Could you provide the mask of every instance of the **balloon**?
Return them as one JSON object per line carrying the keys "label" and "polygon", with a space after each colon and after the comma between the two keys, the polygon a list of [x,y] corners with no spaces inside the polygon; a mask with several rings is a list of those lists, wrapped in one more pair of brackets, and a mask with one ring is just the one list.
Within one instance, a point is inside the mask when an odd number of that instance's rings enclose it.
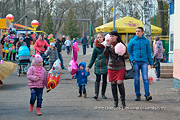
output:
{"label": "balloon", "polygon": [[12,50],[12,48],[9,48],[9,52],[13,51]]}
{"label": "balloon", "polygon": [[11,48],[12,46],[12,44],[9,44],[8,47]]}
{"label": "balloon", "polygon": [[4,47],[4,50],[7,50],[7,47]]}
{"label": "balloon", "polygon": [[5,53],[8,53],[9,52],[8,48],[6,51],[5,49]]}
{"label": "balloon", "polygon": [[13,49],[12,52],[13,53],[15,53],[17,51]]}
{"label": "balloon", "polygon": [[126,51],[126,46],[124,45],[120,42],[121,43],[116,44],[115,49],[115,53],[122,56],[122,54],[123,56]]}
{"label": "balloon", "polygon": [[49,89],[47,92],[48,92],[56,87],[58,84],[59,83],[61,74],[60,71],[54,76],[52,72],[52,69],[51,69],[48,74],[47,81],[47,85]]}
{"label": "balloon", "polygon": [[68,70],[71,74],[72,75],[73,75],[78,72],[78,65],[77,61],[73,60],[71,60],[68,66]]}
{"label": "balloon", "polygon": [[57,86],[60,80],[61,72],[60,73],[61,65],[60,61],[58,58],[54,63],[52,69],[49,71],[47,79],[47,85],[49,89],[47,92],[48,92],[53,89]]}
{"label": "balloon", "polygon": [[15,49],[15,46],[13,44],[12,49]]}
{"label": "balloon", "polygon": [[2,48],[2,52],[5,52],[4,48],[3,50]]}
{"label": "balloon", "polygon": [[78,53],[78,45],[76,41],[74,44],[73,42],[72,53],[72,59],[69,64],[68,66],[68,70],[71,74],[72,75],[73,75],[78,72],[78,65],[77,61]]}

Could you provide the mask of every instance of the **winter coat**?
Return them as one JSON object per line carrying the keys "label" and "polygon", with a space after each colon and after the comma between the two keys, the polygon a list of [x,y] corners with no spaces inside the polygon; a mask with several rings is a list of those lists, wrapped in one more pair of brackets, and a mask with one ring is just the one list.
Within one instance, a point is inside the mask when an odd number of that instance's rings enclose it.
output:
{"label": "winter coat", "polygon": [[46,71],[43,66],[42,69],[42,75],[41,73],[42,76],[40,80],[37,80],[37,76],[38,77],[35,72],[36,70],[36,66],[32,63],[30,68],[28,69],[27,76],[29,88],[44,88],[45,85],[47,89],[47,80]]}
{"label": "winter coat", "polygon": [[61,47],[62,45],[60,40],[58,39],[55,40],[55,45],[57,49],[58,52],[61,52]]}
{"label": "winter coat", "polygon": [[26,36],[24,36],[24,42],[26,42],[28,48],[30,49],[31,40],[32,41],[33,41],[32,37],[29,35],[27,36],[30,38],[26,38]]}
{"label": "winter coat", "polygon": [[130,61],[133,62],[131,61],[145,62],[149,62],[150,65],[153,65],[153,61],[151,55],[151,49],[148,39],[147,39],[143,36],[139,38],[140,37],[134,36],[130,41],[127,48],[128,49],[129,57]]}
{"label": "winter coat", "polygon": [[156,40],[154,52],[154,57],[159,59],[163,59],[163,53],[164,47],[163,49],[162,41],[158,40],[157,42]]}
{"label": "winter coat", "polygon": [[71,41],[70,40],[66,40],[65,42],[65,46],[70,46],[71,45]]}
{"label": "winter coat", "polygon": [[49,54],[49,62],[54,62],[58,59],[58,55],[57,48],[54,49],[56,50],[49,48],[46,52],[45,54],[48,56]]}
{"label": "winter coat", "polygon": [[[39,53],[40,50],[42,54],[45,50],[45,47],[42,46],[43,45],[43,41],[42,41],[39,39],[35,42],[34,47],[36,51],[36,54]],[[46,41],[45,39],[44,41],[44,46],[46,46],[48,49],[49,45]]]}
{"label": "winter coat", "polygon": [[105,46],[98,42],[98,40],[96,40],[95,43],[95,47],[94,47],[90,62],[88,66],[88,68],[91,68],[93,65],[95,61],[94,73],[99,75],[103,74],[107,74],[108,73],[107,68],[107,64],[108,60],[107,57],[105,57],[103,53]]}
{"label": "winter coat", "polygon": [[[83,85],[87,84],[87,76],[91,75],[90,74],[90,72],[86,73],[88,72],[84,69],[86,68],[86,63],[85,62],[81,62],[79,65],[79,69],[77,73],[73,76],[74,79],[78,79],[77,80],[78,85]],[[80,70],[80,66],[83,66],[83,70]]]}
{"label": "winter coat", "polygon": [[82,45],[87,45],[88,43],[87,37],[85,36],[84,36],[81,41]]}
{"label": "winter coat", "polygon": [[115,70],[125,69],[125,58],[126,60],[129,56],[126,48],[126,53],[122,56],[119,55],[115,53],[115,50],[111,47],[113,47],[111,44],[110,46],[106,46],[104,51],[104,55],[108,57],[109,55],[108,65],[108,69]]}

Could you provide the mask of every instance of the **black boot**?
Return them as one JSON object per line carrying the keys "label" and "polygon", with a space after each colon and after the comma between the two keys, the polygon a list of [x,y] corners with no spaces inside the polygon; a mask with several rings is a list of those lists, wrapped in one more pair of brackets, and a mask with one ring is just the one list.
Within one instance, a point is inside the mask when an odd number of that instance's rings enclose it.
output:
{"label": "black boot", "polygon": [[146,95],[146,101],[152,100],[152,96],[148,95],[147,97]]}
{"label": "black boot", "polygon": [[99,90],[100,82],[95,82],[95,96],[93,98],[97,100],[98,98]]}
{"label": "black boot", "polygon": [[120,96],[122,103],[122,107],[124,110],[126,106],[125,99],[125,92],[124,83],[120,84],[118,84],[118,86],[121,97]]}
{"label": "black boot", "polygon": [[140,95],[136,95],[136,97],[135,101],[140,101],[141,100],[141,96]]}
{"label": "black boot", "polygon": [[114,100],[114,106],[112,107],[118,107],[118,99],[117,88],[117,84],[111,84],[111,87]]}
{"label": "black boot", "polygon": [[102,93],[102,98],[104,99],[108,99],[107,98],[105,95],[106,88],[107,84],[107,82],[103,82],[102,85],[102,91],[101,95]]}

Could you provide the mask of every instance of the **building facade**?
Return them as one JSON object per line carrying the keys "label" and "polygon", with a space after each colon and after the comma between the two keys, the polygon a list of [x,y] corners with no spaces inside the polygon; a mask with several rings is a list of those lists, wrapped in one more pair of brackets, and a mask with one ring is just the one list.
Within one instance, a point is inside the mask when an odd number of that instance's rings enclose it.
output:
{"label": "building facade", "polygon": [[180,65],[180,37],[179,33],[180,29],[179,31],[180,27],[180,14],[179,16],[180,6],[179,8],[180,4],[180,0],[176,0],[174,3],[174,9],[175,7],[174,12],[174,59],[173,70],[174,84],[174,88],[176,88],[180,89],[180,69],[179,71]]}

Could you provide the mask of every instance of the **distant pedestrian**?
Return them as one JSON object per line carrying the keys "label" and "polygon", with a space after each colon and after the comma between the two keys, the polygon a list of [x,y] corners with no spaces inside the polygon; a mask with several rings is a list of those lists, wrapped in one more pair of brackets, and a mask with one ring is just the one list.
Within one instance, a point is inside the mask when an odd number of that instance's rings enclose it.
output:
{"label": "distant pedestrian", "polygon": [[78,72],[72,77],[75,79],[77,79],[77,83],[79,87],[79,96],[77,97],[82,97],[82,92],[83,90],[84,97],[85,99],[87,95],[85,86],[87,83],[87,76],[91,75],[90,74],[90,72],[88,72],[84,69],[86,69],[86,62],[81,62],[79,65],[79,67]]}
{"label": "distant pedestrian", "polygon": [[[48,38],[47,39],[48,35],[46,34],[44,34],[44,41],[45,39],[47,43],[50,44]],[[45,46],[45,50],[47,50],[47,46]]]}
{"label": "distant pedestrian", "polygon": [[65,44],[67,51],[67,55],[69,55],[70,51],[71,44],[70,37],[68,35],[65,42]]}
{"label": "distant pedestrian", "polygon": [[160,81],[160,71],[161,73],[160,68],[160,62],[163,58],[163,52],[164,50],[162,41],[160,41],[160,37],[158,36],[155,37],[155,42],[154,53],[153,57],[156,61],[158,65],[155,69],[156,69],[157,77],[157,79],[155,80]]}
{"label": "distant pedestrian", "polygon": [[46,79],[47,81],[46,72],[46,71],[44,67],[42,67],[43,63],[42,64],[43,60],[42,57],[40,55],[36,54],[37,55],[33,55],[33,58],[31,66],[28,70],[27,75],[28,83],[31,93],[30,104],[29,111],[32,112],[33,110],[34,105],[36,100],[37,100],[37,104],[36,111],[38,116],[42,115],[40,110],[42,106],[42,102],[43,98],[42,100],[43,90],[43,89],[45,85],[47,89]]}
{"label": "distant pedestrian", "polygon": [[33,41],[32,37],[29,35],[28,36],[28,31],[26,31],[25,34],[24,38],[24,42],[26,42],[27,46],[29,49],[30,50],[31,41]]}
{"label": "distant pedestrian", "polygon": [[57,49],[58,53],[58,56],[61,62],[61,68],[64,69],[65,69],[64,65],[63,64],[62,51],[61,53],[62,49],[63,41],[62,43],[63,39],[61,35],[58,35],[58,37],[55,41],[55,45]]}
{"label": "distant pedestrian", "polygon": [[85,34],[84,34],[82,39],[81,42],[83,49],[83,55],[87,54],[86,53],[86,46],[88,43],[87,37],[85,32]]}
{"label": "distant pedestrian", "polygon": [[91,48],[93,48],[94,41],[94,37],[91,37]]}

